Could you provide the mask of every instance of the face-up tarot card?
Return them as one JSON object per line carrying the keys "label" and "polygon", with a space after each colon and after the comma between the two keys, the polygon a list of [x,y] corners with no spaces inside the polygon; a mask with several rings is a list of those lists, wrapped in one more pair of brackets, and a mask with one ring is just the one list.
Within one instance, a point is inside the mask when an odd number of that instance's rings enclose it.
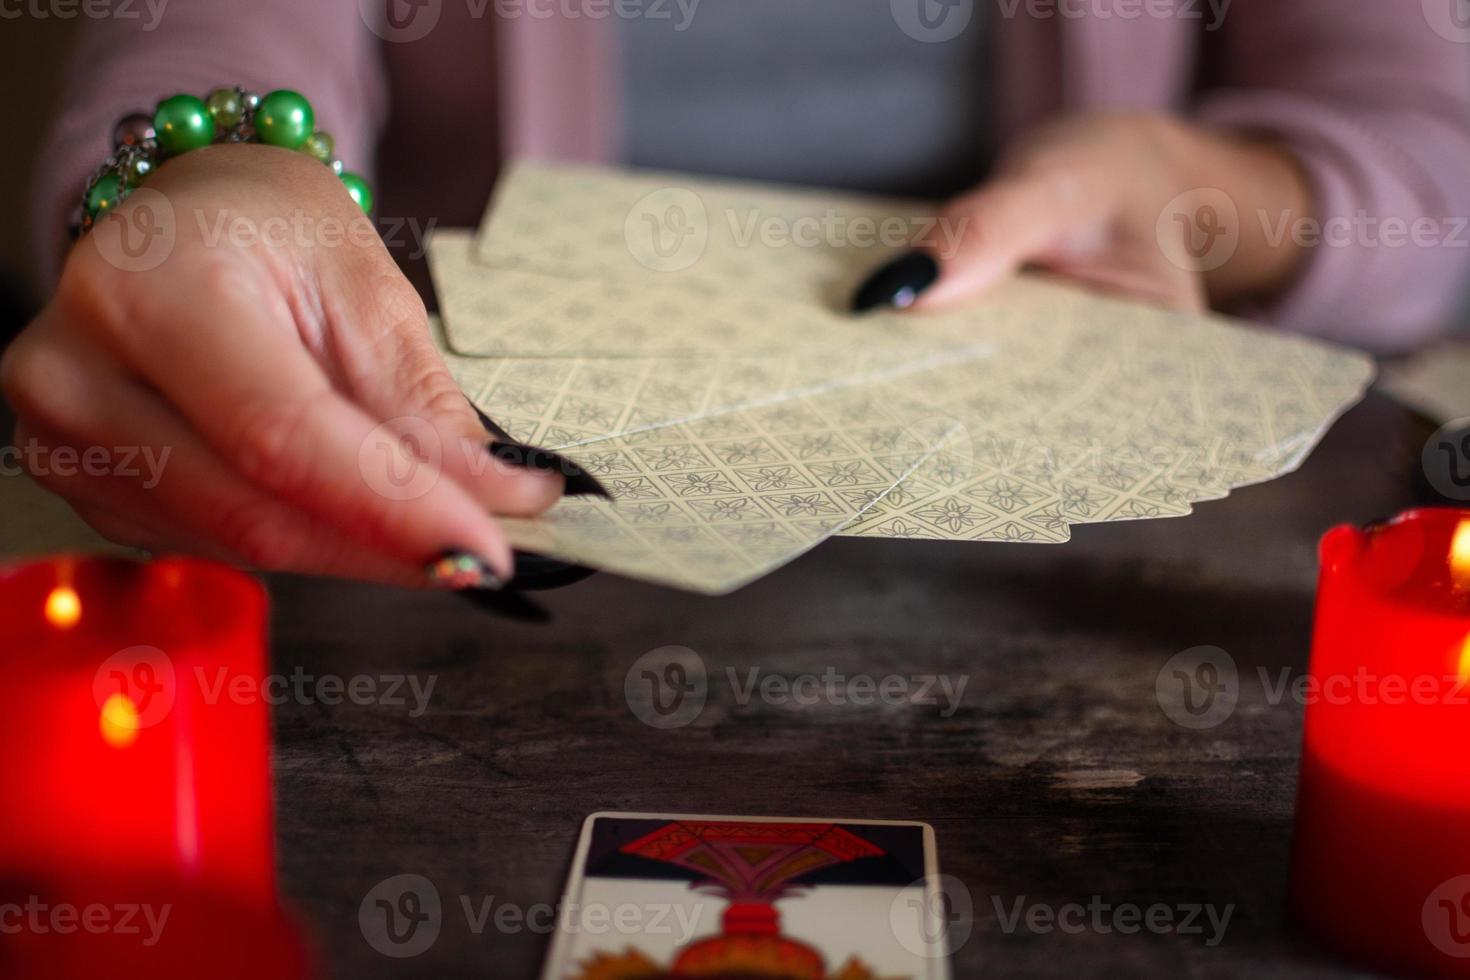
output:
{"label": "face-up tarot card", "polygon": [[948,980],[946,921],[932,827],[912,822],[618,813],[598,813],[585,820],[542,980],[672,980],[683,977],[812,980]]}

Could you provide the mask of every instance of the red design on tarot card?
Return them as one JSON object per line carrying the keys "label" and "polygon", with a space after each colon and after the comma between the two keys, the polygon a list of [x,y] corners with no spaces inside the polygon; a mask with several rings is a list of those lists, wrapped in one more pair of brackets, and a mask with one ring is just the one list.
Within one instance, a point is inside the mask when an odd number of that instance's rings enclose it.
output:
{"label": "red design on tarot card", "polygon": [[827,975],[823,956],[813,947],[780,933],[780,916],[773,903],[799,889],[794,880],[820,869],[865,858],[885,856],[885,850],[836,824],[705,821],[673,821],[622,847],[621,852],[667,863],[696,872],[701,877],[692,887],[715,891],[730,902],[722,917],[722,933],[693,941],[681,950],[672,965],[670,976],[767,976],[800,980],[819,980]]}
{"label": "red design on tarot card", "polygon": [[732,902],[770,903],[795,889],[792,880],[824,867],[886,854],[883,849],[836,824],[752,823],[705,821],[674,821],[621,848],[621,852],[677,865],[700,874],[704,880],[696,887],[711,887]]}

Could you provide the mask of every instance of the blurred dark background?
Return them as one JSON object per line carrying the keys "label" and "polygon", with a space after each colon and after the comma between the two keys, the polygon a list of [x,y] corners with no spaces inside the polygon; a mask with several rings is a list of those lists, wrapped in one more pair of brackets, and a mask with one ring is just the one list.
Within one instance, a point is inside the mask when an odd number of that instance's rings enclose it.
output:
{"label": "blurred dark background", "polygon": [[10,138],[8,151],[0,156],[0,224],[0,345],[16,332],[39,301],[31,277],[28,206],[36,148],[59,102],[58,85],[79,19],[27,17],[0,21],[0,92],[4,92]]}

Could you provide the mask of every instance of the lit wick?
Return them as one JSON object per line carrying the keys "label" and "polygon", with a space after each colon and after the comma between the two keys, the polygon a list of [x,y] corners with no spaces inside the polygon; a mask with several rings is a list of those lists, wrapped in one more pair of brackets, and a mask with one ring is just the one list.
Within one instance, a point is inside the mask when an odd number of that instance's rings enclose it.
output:
{"label": "lit wick", "polygon": [[[1450,565],[1452,588],[1457,593],[1470,592],[1470,520],[1460,521],[1452,540],[1449,559]],[[1470,679],[1470,635],[1467,635],[1463,644],[1459,660],[1459,676],[1463,679]]]}
{"label": "lit wick", "polygon": [[139,713],[131,699],[119,692],[111,695],[102,706],[99,718],[99,729],[105,741],[116,748],[123,748],[133,743],[137,738],[140,725]]}
{"label": "lit wick", "polygon": [[80,599],[76,591],[69,586],[57,586],[50,591],[45,602],[45,617],[48,622],[59,629],[70,629],[80,620],[82,612]]}

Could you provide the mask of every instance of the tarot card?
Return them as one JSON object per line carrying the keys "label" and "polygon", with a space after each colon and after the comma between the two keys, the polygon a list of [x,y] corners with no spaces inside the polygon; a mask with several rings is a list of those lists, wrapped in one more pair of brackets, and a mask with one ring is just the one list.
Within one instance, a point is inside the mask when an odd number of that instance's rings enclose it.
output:
{"label": "tarot card", "polygon": [[653,980],[664,977],[761,977],[826,980],[948,980],[945,914],[932,827],[916,822],[832,819],[597,813],[585,821],[542,980]]}

